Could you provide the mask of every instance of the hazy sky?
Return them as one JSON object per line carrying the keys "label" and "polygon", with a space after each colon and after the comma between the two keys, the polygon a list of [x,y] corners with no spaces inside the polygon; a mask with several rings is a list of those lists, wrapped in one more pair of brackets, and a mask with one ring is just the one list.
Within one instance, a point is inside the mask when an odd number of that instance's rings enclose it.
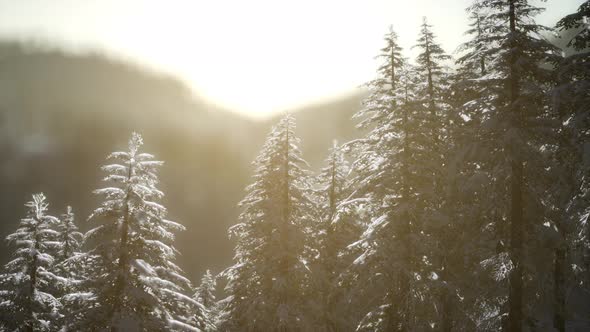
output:
{"label": "hazy sky", "polygon": [[[467,21],[464,10],[471,0],[247,0],[170,0],[164,1],[136,0],[12,0],[0,0],[0,36],[46,40],[75,50],[98,49],[135,61],[159,71],[171,73],[186,81],[197,93],[222,106],[253,116],[262,116],[349,92],[374,76],[375,66],[374,57],[382,45],[382,37],[391,23],[400,36],[400,41],[410,54],[423,16],[427,16],[446,51],[452,53],[464,37]],[[558,18],[575,10],[584,0],[550,0],[543,4],[548,10],[538,18],[542,24],[553,25]]]}

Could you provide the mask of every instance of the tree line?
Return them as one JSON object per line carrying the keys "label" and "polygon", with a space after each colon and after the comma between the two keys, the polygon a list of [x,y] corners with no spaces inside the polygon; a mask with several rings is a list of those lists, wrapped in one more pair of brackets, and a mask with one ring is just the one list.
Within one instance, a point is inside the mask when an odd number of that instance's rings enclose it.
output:
{"label": "tree line", "polygon": [[[94,192],[104,199],[89,218],[95,227],[84,235],[78,232],[71,207],[59,218],[48,215],[46,197],[37,193],[27,205],[29,212],[8,240],[15,248],[14,259],[6,265],[0,279],[0,328],[9,331],[135,331],[512,331],[582,331],[590,328],[590,204],[590,142],[590,55],[589,0],[557,23],[557,29],[575,31],[567,45],[577,50],[568,55],[543,37],[553,29],[536,24],[533,17],[543,11],[526,0],[475,0],[467,10],[470,18],[469,40],[458,48],[458,59],[452,59],[437,41],[431,25],[424,18],[415,47],[420,52],[413,62],[406,58],[392,27],[385,36],[376,78],[366,84],[370,93],[355,117],[363,137],[340,145],[334,144],[319,174],[312,173],[300,150],[293,116],[287,113],[272,130],[254,163],[253,182],[247,187],[238,222],[228,230],[235,243],[234,263],[216,276],[207,271],[196,290],[175,263],[174,234],[184,226],[166,219],[166,208],[158,202],[164,194],[158,188],[157,170],[163,163],[140,151],[142,137],[133,133],[127,151],[110,154],[105,170],[107,186]],[[221,279],[225,288],[215,289]]]}

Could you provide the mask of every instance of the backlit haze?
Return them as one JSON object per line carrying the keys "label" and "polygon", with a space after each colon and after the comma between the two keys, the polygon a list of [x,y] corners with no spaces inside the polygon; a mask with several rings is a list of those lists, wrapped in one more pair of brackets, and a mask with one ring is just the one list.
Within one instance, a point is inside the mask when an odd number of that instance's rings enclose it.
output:
{"label": "backlit haze", "polygon": [[[115,0],[91,1],[67,0],[57,1],[20,0],[16,1],[0,1],[0,36],[10,39],[37,40],[78,52],[99,51],[143,65],[157,71],[173,74],[188,84],[196,94],[228,109],[254,117],[261,117],[351,92],[374,75],[375,65],[374,57],[382,45],[382,37],[391,23],[400,36],[400,41],[410,56],[423,15],[427,16],[446,51],[451,54],[462,41],[467,22],[464,10],[471,0],[356,0],[305,0],[291,1],[263,0],[165,1]],[[557,19],[577,8],[583,0],[551,0],[544,4],[548,10],[538,18],[540,23],[552,26]]]}

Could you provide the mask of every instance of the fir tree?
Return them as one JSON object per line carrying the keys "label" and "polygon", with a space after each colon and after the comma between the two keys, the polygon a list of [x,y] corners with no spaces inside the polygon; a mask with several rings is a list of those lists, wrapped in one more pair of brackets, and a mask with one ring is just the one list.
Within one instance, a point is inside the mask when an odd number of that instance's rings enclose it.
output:
{"label": "fir tree", "polygon": [[349,257],[345,255],[346,247],[358,237],[360,228],[354,219],[338,213],[338,206],[350,193],[348,177],[349,167],[344,155],[344,149],[334,141],[333,145],[326,160],[326,166],[322,168],[318,177],[316,194],[320,213],[320,222],[315,224],[313,229],[314,251],[310,259],[315,280],[314,284],[318,289],[316,293],[322,306],[321,311],[324,315],[320,319],[323,323],[325,330],[332,331],[341,330],[351,323],[346,321],[351,317],[346,312],[345,293],[343,285],[339,279],[340,275],[352,261]]}
{"label": "fir tree", "polygon": [[197,289],[193,297],[196,301],[202,305],[202,315],[205,317],[194,317],[197,327],[205,331],[217,331],[215,326],[218,318],[218,304],[215,297],[216,283],[216,279],[208,269],[201,279],[201,283]]}
{"label": "fir tree", "polygon": [[58,239],[60,243],[57,256],[59,259],[59,263],[63,262],[73,257],[80,250],[83,238],[83,234],[78,231],[78,228],[75,223],[75,216],[70,205],[68,206],[65,214],[63,214],[61,219],[57,226],[57,230],[59,234],[59,238]]}
{"label": "fir tree", "polygon": [[80,252],[83,240],[83,235],[79,232],[75,222],[75,217],[71,207],[69,205],[56,226],[58,246],[57,245],[56,261],[53,267],[53,272],[59,277],[56,283],[53,285],[54,293],[60,297],[60,301],[63,305],[62,314],[62,321],[60,323],[66,331],[77,322],[80,315],[76,312],[81,308],[74,302],[70,302],[70,294],[78,294],[81,289],[81,285],[85,278],[84,254]]}
{"label": "fir tree", "polygon": [[[488,286],[498,291],[481,298],[482,317],[487,317],[478,321],[480,328],[493,329],[503,328],[512,331],[522,331],[526,321],[534,325],[534,314],[530,311],[539,300],[531,297],[539,288],[538,279],[525,285],[526,276],[533,274],[536,268],[544,269],[543,265],[535,264],[533,256],[526,254],[533,249],[542,252],[543,230],[542,223],[532,223],[543,220],[548,205],[538,198],[543,197],[547,187],[543,181],[532,182],[547,177],[546,168],[548,160],[544,152],[555,137],[556,119],[548,105],[548,93],[552,78],[551,63],[556,61],[556,49],[539,34],[544,28],[534,23],[533,17],[542,10],[532,6],[525,0],[496,1],[492,0],[479,0],[470,8],[473,12],[486,13],[489,36],[489,58],[486,75],[474,81],[480,91],[476,99],[469,101],[466,105],[470,112],[468,116],[477,120],[470,134],[474,139],[463,156],[469,156],[477,167],[478,176],[471,179],[479,182],[486,181],[485,198],[480,200],[477,209],[487,211],[485,216],[481,214],[484,226],[482,236],[488,234],[487,244],[481,243],[479,247],[483,255],[488,255],[482,266],[491,270],[496,284],[501,287]],[[490,311],[495,311],[498,315],[490,315]],[[470,187],[470,183],[464,183],[464,187]],[[525,300],[526,293],[531,295]]]}
{"label": "fir tree", "polygon": [[[436,37],[426,19],[424,18],[418,41],[414,47],[420,50],[417,59],[417,71],[422,84],[419,93],[419,97],[428,108],[429,113],[425,118],[425,125],[431,128],[432,143],[429,148],[433,189],[434,193],[429,200],[429,210],[424,216],[424,223],[423,230],[428,236],[436,248],[445,247],[443,251],[436,249],[427,254],[432,275],[435,280],[431,288],[431,297],[437,308],[438,314],[436,326],[445,332],[450,332],[453,328],[455,312],[453,308],[457,302],[457,288],[455,268],[460,267],[460,264],[453,264],[456,256],[462,256],[464,252],[460,242],[449,242],[460,228],[454,219],[455,204],[452,194],[455,190],[455,169],[451,164],[451,156],[455,153],[456,144],[453,130],[461,121],[456,108],[451,107],[448,94],[451,77],[445,63],[451,59],[437,42]],[[481,24],[478,28],[477,21],[475,29],[481,29]],[[485,58],[479,60],[481,66]]]}
{"label": "fir tree", "polygon": [[358,285],[355,291],[359,296],[373,298],[366,305],[373,308],[360,323],[358,330],[381,330],[408,331],[426,328],[431,321],[427,316],[428,306],[422,301],[430,281],[425,272],[426,267],[422,258],[429,250],[422,228],[423,218],[429,206],[433,165],[429,156],[432,143],[430,133],[431,127],[427,126],[428,109],[420,102],[415,72],[403,62],[395,33],[391,32],[385,37],[387,46],[381,53],[383,64],[378,71],[378,78],[368,84],[372,93],[364,103],[365,108],[355,116],[363,120],[358,127],[370,129],[369,133],[363,138],[352,142],[356,158],[352,165],[354,176],[352,180],[354,191],[341,207],[362,206],[371,220],[363,235],[351,248],[362,252],[355,261],[351,271]]}
{"label": "fir tree", "polygon": [[221,329],[231,331],[255,330],[280,331],[313,330],[309,317],[314,316],[309,312],[308,297],[309,272],[305,259],[306,234],[313,217],[309,214],[313,209],[313,203],[309,196],[309,187],[307,179],[306,162],[302,159],[299,147],[299,140],[294,134],[294,118],[287,114],[270,133],[261,152],[254,162],[256,168],[253,183],[247,187],[247,194],[240,204],[243,210],[239,218],[239,223],[230,229],[230,233],[237,241],[234,258],[235,264],[223,273],[229,279],[226,287],[229,297],[223,301],[224,308]]}
{"label": "fir tree", "polygon": [[16,247],[15,258],[4,266],[6,273],[0,276],[1,292],[0,313],[5,329],[12,331],[48,331],[58,328],[54,323],[58,321],[61,305],[59,300],[47,290],[57,277],[49,271],[55,260],[52,254],[56,248],[57,232],[50,228],[60,221],[56,218],[47,214],[48,204],[43,193],[32,195],[33,200],[24,205],[28,208],[27,217],[21,220],[16,232],[7,236],[7,240]]}
{"label": "fir tree", "polygon": [[188,330],[195,329],[191,324],[195,315],[200,316],[201,305],[186,295],[191,288],[189,280],[182,275],[182,271],[174,262],[177,252],[173,245],[175,231],[184,230],[183,225],[165,219],[166,209],[157,202],[164,194],[156,187],[158,183],[157,170],[163,163],[150,154],[138,151],[143,143],[141,136],[134,133],[129,141],[128,151],[111,153],[107,159],[116,161],[101,168],[108,174],[104,181],[113,185],[94,191],[105,200],[89,217],[99,225],[86,234],[87,241],[91,245],[92,263],[88,264],[90,279],[90,290],[94,295],[86,305],[86,325],[81,329],[109,329],[115,331]]}
{"label": "fir tree", "polygon": [[[568,317],[576,325],[584,320],[584,310],[588,305],[590,260],[590,228],[587,221],[589,192],[588,180],[589,168],[587,148],[590,136],[590,119],[588,115],[590,80],[590,53],[587,49],[590,45],[590,37],[588,19],[590,15],[590,1],[585,1],[575,13],[566,16],[557,23],[557,27],[562,30],[574,30],[574,34],[568,42],[568,46],[573,47],[576,52],[564,58],[557,68],[557,86],[553,93],[553,106],[557,109],[561,123],[559,141],[555,152],[553,186],[551,193],[554,209],[553,224],[560,236],[555,250],[554,285],[554,294],[553,305],[554,309],[553,326],[559,331],[565,331]],[[572,294],[567,302],[567,292],[572,289],[577,289]],[[569,266],[581,267],[573,270]]]}

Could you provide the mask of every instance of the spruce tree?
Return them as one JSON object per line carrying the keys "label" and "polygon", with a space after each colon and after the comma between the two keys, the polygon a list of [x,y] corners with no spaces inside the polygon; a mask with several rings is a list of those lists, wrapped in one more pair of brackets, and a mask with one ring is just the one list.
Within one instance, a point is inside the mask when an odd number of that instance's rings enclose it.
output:
{"label": "spruce tree", "polygon": [[[437,41],[431,26],[424,17],[416,47],[420,52],[417,57],[417,69],[421,85],[419,92],[419,97],[428,108],[425,124],[431,129],[432,143],[429,149],[431,164],[430,174],[434,193],[429,201],[429,210],[424,216],[425,223],[423,229],[437,249],[445,246],[445,250],[435,249],[427,255],[435,281],[432,286],[430,296],[436,305],[438,314],[436,326],[445,332],[450,332],[453,328],[456,313],[454,308],[458,302],[457,275],[455,269],[460,267],[456,258],[464,255],[464,249],[461,242],[450,241],[460,228],[454,217],[456,208],[453,195],[455,189],[456,169],[451,165],[452,157],[456,150],[456,146],[454,129],[461,121],[458,110],[451,106],[448,93],[452,76],[447,68],[446,62],[451,59]],[[475,29],[481,28],[477,23]],[[480,67],[484,60],[480,59]]]}
{"label": "spruce tree", "polygon": [[256,168],[253,183],[247,187],[247,196],[239,203],[243,210],[239,217],[239,223],[230,228],[230,235],[237,240],[234,259],[235,263],[223,273],[229,279],[226,288],[229,297],[223,301],[225,307],[220,329],[230,331],[256,330],[277,331],[293,331],[313,329],[310,317],[308,286],[310,277],[305,254],[306,235],[311,223],[316,221],[309,211],[314,211],[307,178],[306,163],[302,158],[299,148],[299,140],[294,134],[295,119],[288,113],[272,130],[254,164]]}
{"label": "spruce tree", "polygon": [[201,279],[201,283],[198,287],[193,297],[196,301],[202,305],[202,312],[206,315],[206,319],[200,322],[198,316],[196,319],[198,327],[204,330],[209,330],[214,331],[213,326],[208,326],[204,323],[210,323],[207,325],[214,325],[218,317],[218,306],[215,295],[216,285],[215,278],[208,269]]}
{"label": "spruce tree", "polygon": [[0,316],[5,328],[11,331],[51,331],[58,328],[55,323],[59,320],[60,301],[53,294],[48,291],[57,278],[50,270],[55,260],[53,254],[56,248],[57,232],[50,227],[60,222],[57,218],[47,214],[48,204],[44,195],[40,193],[32,195],[32,200],[24,205],[28,208],[27,216],[21,220],[17,231],[7,236],[7,241],[16,247],[13,259],[5,265],[5,273],[0,276]]}
{"label": "spruce tree", "polygon": [[345,254],[348,245],[356,239],[360,233],[360,228],[355,219],[348,215],[338,213],[339,206],[347,197],[350,193],[348,177],[349,171],[349,166],[344,154],[344,149],[334,141],[333,145],[325,162],[326,166],[321,169],[316,181],[318,188],[315,192],[320,212],[320,222],[316,223],[313,229],[314,251],[310,259],[315,280],[314,285],[318,288],[316,292],[321,308],[322,317],[320,323],[326,331],[339,331],[349,324],[350,316],[346,314],[348,307],[345,297],[346,290],[339,276],[352,261],[350,255]]}
{"label": "spruce tree", "polygon": [[355,117],[362,120],[358,127],[370,130],[366,136],[350,143],[354,150],[355,159],[352,165],[353,175],[352,181],[354,190],[342,207],[355,206],[364,210],[370,221],[360,240],[350,247],[360,252],[350,271],[358,286],[354,291],[361,297],[371,299],[365,305],[371,308],[359,324],[358,330],[382,330],[407,331],[425,329],[431,322],[428,312],[430,307],[423,300],[431,280],[427,276],[425,262],[421,259],[428,251],[428,242],[422,231],[424,217],[431,206],[432,159],[429,154],[433,143],[428,118],[428,108],[421,103],[416,72],[403,60],[396,35],[392,30],[385,36],[386,46],[379,55],[384,64],[378,68],[378,78],[368,83],[371,93],[364,103],[364,108]]}
{"label": "spruce tree", "polygon": [[547,178],[548,159],[546,149],[552,145],[555,138],[556,120],[548,102],[548,92],[552,83],[552,63],[556,61],[556,49],[540,35],[544,28],[534,23],[533,17],[543,10],[529,4],[527,0],[477,0],[471,7],[472,12],[485,13],[489,45],[489,59],[485,75],[474,81],[479,90],[478,96],[465,105],[472,112],[467,115],[478,121],[474,126],[469,126],[473,140],[464,153],[477,168],[478,176],[469,179],[462,185],[469,187],[469,182],[486,182],[484,193],[488,197],[479,201],[478,210],[487,212],[483,219],[482,242],[479,246],[482,254],[489,257],[482,262],[482,267],[490,269],[497,287],[490,283],[490,289],[497,288],[496,292],[481,298],[482,318],[478,324],[483,328],[523,331],[525,323],[535,325],[532,311],[538,300],[532,296],[541,289],[537,280],[526,283],[537,269],[545,269],[544,265],[535,260],[543,255],[530,255],[534,250],[539,254],[546,249],[542,244],[545,231],[541,222],[546,217],[547,203],[541,199],[547,191],[547,184],[538,180]]}
{"label": "spruce tree", "polygon": [[73,257],[81,248],[83,238],[83,234],[78,231],[78,228],[75,223],[75,216],[71,206],[67,206],[66,212],[62,216],[60,223],[58,223],[56,230],[58,231],[59,235],[58,239],[60,243],[57,256],[59,260],[59,264]]}
{"label": "spruce tree", "polygon": [[75,222],[75,215],[69,205],[56,226],[57,236],[56,261],[52,270],[59,277],[57,281],[53,286],[55,294],[58,295],[62,304],[62,320],[59,324],[63,326],[63,331],[68,331],[70,326],[74,326],[80,316],[78,303],[72,302],[72,298],[71,294],[74,294],[74,299],[83,295],[79,292],[83,290],[83,283],[85,279],[85,255],[81,252],[81,248],[83,241],[83,234],[79,232]]}
{"label": "spruce tree", "polygon": [[139,151],[143,143],[140,135],[133,133],[127,151],[111,153],[107,158],[115,162],[102,167],[107,174],[105,180],[110,185],[94,192],[105,199],[89,218],[99,225],[86,234],[93,260],[89,265],[89,289],[94,295],[86,305],[86,323],[79,329],[108,329],[115,331],[190,330],[194,315],[199,315],[200,304],[187,295],[192,286],[181,270],[174,262],[178,252],[174,247],[174,232],[184,230],[183,226],[175,222],[165,219],[166,208],[157,202],[164,195],[157,187],[158,181],[157,170],[163,163],[154,159],[153,155]]}
{"label": "spruce tree", "polygon": [[[554,166],[555,170],[554,183],[551,194],[554,204],[554,224],[560,236],[555,251],[554,284],[554,296],[553,303],[554,309],[553,326],[559,331],[565,331],[568,318],[574,326],[585,320],[583,310],[588,307],[590,259],[590,228],[587,221],[589,201],[588,179],[589,169],[587,148],[590,136],[590,120],[588,113],[590,97],[587,92],[590,88],[590,53],[587,49],[590,45],[590,26],[588,22],[590,15],[590,1],[585,1],[576,12],[566,16],[557,23],[557,28],[574,32],[566,46],[573,47],[574,52],[567,55],[557,66],[557,86],[553,92],[553,105],[558,111],[561,126],[558,144],[556,148]],[[570,291],[569,302],[567,294],[572,288],[577,291]],[[571,266],[580,267],[572,270]]]}

